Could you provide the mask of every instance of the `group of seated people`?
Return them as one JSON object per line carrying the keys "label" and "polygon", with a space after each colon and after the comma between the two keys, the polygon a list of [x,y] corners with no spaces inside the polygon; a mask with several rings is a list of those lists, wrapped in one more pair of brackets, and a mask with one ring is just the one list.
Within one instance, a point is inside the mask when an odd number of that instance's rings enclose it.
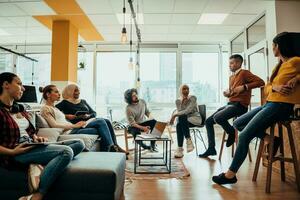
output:
{"label": "group of seated people", "polygon": [[[243,58],[239,55],[231,55],[230,60],[230,70],[234,73],[230,78],[229,89],[224,92],[224,96],[229,98],[228,104],[218,110],[205,121],[207,131],[209,148],[198,157],[205,157],[216,155],[215,144],[215,135],[213,125],[219,123],[228,135],[226,147],[230,146],[235,142],[237,129],[239,132],[237,149],[228,171],[212,178],[216,184],[237,183],[236,174],[247,155],[249,144],[254,137],[259,137],[268,143],[268,135],[264,132],[270,125],[278,121],[288,119],[293,112],[294,105],[300,103],[300,52],[289,46],[290,34],[285,32],[277,35],[273,41],[273,51],[275,56],[279,58],[279,62],[273,71],[269,81],[265,88],[267,93],[266,104],[248,112],[251,95],[251,89],[264,86],[264,81],[247,70],[241,69]],[[30,121],[29,116],[23,106],[14,102],[20,99],[25,89],[20,78],[15,74],[8,72],[0,73],[0,166],[10,169],[17,167],[29,166],[29,172],[43,166],[40,172],[39,181],[35,181],[35,176],[29,177],[32,190],[29,196],[20,197],[20,200],[41,200],[54,182],[61,174],[74,157],[84,150],[85,144],[79,139],[68,140],[61,145],[53,144],[42,146],[28,146],[27,143],[47,141],[47,138],[37,136],[37,131]],[[49,85],[42,89],[44,102],[41,113],[51,128],[61,128],[66,134],[91,134],[100,136],[105,151],[127,153],[117,143],[115,132],[110,121],[103,118],[96,117],[96,113],[85,100],[80,99],[80,91],[78,86],[70,83],[62,92],[63,100],[57,104],[60,99],[60,93],[55,85]],[[201,125],[203,120],[198,111],[197,100],[195,96],[189,94],[189,89],[188,85],[181,85],[180,90],[180,98],[175,101],[177,111],[171,115],[170,124],[174,123],[177,117],[176,131],[178,148],[175,153],[175,158],[182,158],[184,154],[183,145],[185,137],[187,152],[193,151],[194,147],[189,131],[190,127]],[[124,95],[127,104],[126,115],[129,124],[128,131],[135,137],[142,132],[149,132],[154,128],[156,120],[151,118],[149,110],[145,101],[138,98],[137,89],[128,89]],[[142,148],[158,151],[154,140],[150,146],[141,143]],[[232,126],[227,120],[237,117]],[[76,111],[87,111],[82,115],[76,116]],[[276,138],[275,143],[280,142]],[[275,148],[280,145],[274,144]]]}
{"label": "group of seated people", "polygon": [[[268,144],[270,139],[268,134],[264,132],[269,126],[276,122],[285,120],[294,114],[294,105],[300,103],[300,46],[299,48],[300,33],[292,33],[284,32],[277,35],[273,40],[273,50],[274,56],[278,58],[278,63],[271,74],[270,79],[266,85],[263,80],[249,71],[242,69],[243,59],[242,55],[236,54],[229,57],[229,67],[232,74],[229,79],[229,88],[222,94],[229,99],[227,105],[223,106],[205,120],[205,126],[207,131],[208,143],[208,149],[198,157],[206,158],[217,154],[215,147],[215,137],[214,124],[219,124],[228,135],[226,146],[229,147],[237,140],[238,144],[233,160],[227,172],[212,177],[213,182],[220,184],[231,184],[237,182],[236,174],[247,156],[250,142],[254,137],[258,137]],[[193,151],[194,147],[190,134],[190,128],[201,125],[203,120],[198,110],[197,99],[195,95],[189,95],[189,86],[184,84],[180,87],[179,98],[175,102],[177,111],[173,113],[170,120],[170,124],[173,124],[176,118],[178,119],[176,124],[177,142],[178,146],[174,155],[175,158],[182,158],[184,155],[183,142],[185,137],[186,141],[186,151],[189,152]],[[124,93],[125,100],[128,105],[126,109],[126,115],[130,126],[128,130],[134,137],[142,132],[148,132],[152,130],[156,122],[156,119],[146,120],[146,117],[150,118],[150,113],[144,100],[138,98],[137,89],[129,89]],[[251,90],[255,88],[260,88],[264,86],[266,100],[265,104],[248,112],[248,108],[251,98]],[[281,141],[277,136],[274,140],[275,154],[278,149]],[[141,143],[142,148],[156,150],[155,142],[153,141],[150,147]],[[232,126],[229,122],[230,119],[235,119]],[[237,134],[238,130],[241,133]]]}

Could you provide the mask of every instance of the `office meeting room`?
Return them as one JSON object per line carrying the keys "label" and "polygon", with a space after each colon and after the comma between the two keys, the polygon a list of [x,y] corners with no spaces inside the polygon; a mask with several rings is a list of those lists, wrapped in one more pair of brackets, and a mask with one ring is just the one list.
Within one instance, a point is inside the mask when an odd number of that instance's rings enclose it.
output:
{"label": "office meeting room", "polygon": [[0,200],[284,200],[300,200],[300,0],[0,0]]}

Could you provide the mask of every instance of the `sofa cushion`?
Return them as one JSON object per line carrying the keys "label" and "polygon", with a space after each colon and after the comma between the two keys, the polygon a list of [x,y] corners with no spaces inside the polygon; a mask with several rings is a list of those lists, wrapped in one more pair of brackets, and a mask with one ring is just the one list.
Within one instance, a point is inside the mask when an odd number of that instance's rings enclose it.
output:
{"label": "sofa cushion", "polygon": [[88,150],[92,149],[93,145],[94,145],[98,138],[98,136],[96,135],[80,134],[64,134],[59,136],[57,141],[67,140],[72,139],[79,139],[83,140],[84,143],[87,150],[88,148]]}
{"label": "sofa cushion", "polygon": [[36,119],[36,127],[39,128],[50,128],[50,127],[47,122],[40,114],[41,113],[38,113],[35,115]]}
{"label": "sofa cushion", "polygon": [[48,138],[49,142],[56,142],[61,134],[62,134],[62,129],[56,128],[40,128],[38,131],[37,135],[39,136]]}

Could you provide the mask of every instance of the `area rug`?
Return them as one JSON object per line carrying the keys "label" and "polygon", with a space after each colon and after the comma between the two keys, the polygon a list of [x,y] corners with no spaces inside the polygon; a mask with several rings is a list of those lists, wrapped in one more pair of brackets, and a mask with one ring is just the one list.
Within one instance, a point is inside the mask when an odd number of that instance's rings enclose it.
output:
{"label": "area rug", "polygon": [[[172,152],[171,165],[171,172],[169,175],[168,173],[164,174],[134,174],[134,156],[132,151],[131,154],[126,162],[126,164],[125,175],[127,180],[149,179],[167,179],[172,178],[183,179],[189,177],[190,175],[189,171],[186,168],[182,160],[183,159],[177,159],[173,158],[173,154]],[[141,167],[137,167],[138,171],[147,172],[151,171],[152,172],[157,172],[166,171],[166,167],[162,166],[139,166]],[[147,151],[143,151],[141,155],[149,157],[158,156],[162,154],[160,153],[154,153]],[[160,163],[163,161],[157,160],[151,160],[151,163]],[[143,160],[144,162],[142,163],[146,163],[150,161],[148,160]]]}

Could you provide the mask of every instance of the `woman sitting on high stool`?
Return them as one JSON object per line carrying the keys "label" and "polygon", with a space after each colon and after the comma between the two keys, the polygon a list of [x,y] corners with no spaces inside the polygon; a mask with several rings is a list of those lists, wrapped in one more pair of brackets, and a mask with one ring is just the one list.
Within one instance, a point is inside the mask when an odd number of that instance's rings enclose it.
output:
{"label": "woman sitting on high stool", "polygon": [[175,153],[175,158],[182,158],[183,156],[183,145],[184,137],[186,140],[187,152],[189,152],[193,151],[194,147],[193,143],[191,139],[189,127],[194,127],[198,125],[201,125],[202,120],[200,114],[198,110],[197,100],[196,96],[190,95],[189,94],[189,87],[186,85],[182,85],[179,90],[180,96],[180,98],[175,101],[176,106],[177,110],[172,116],[169,124],[173,124],[176,117],[178,117],[178,122],[176,126],[177,138],[178,147]]}
{"label": "woman sitting on high stool", "polygon": [[[273,40],[273,50],[274,56],[279,58],[279,62],[273,71],[269,82],[266,86],[267,99],[267,103],[243,115],[233,122],[234,127],[240,131],[240,133],[237,148],[232,162],[228,171],[217,176],[213,176],[212,179],[216,184],[232,184],[237,182],[236,174],[247,156],[249,144],[254,137],[258,137],[264,140],[265,144],[269,142],[271,137],[264,132],[268,127],[277,122],[287,120],[293,113],[294,105],[300,103],[300,33],[292,33],[284,32],[277,35]],[[274,156],[280,145],[280,141],[278,137],[274,137]]]}

